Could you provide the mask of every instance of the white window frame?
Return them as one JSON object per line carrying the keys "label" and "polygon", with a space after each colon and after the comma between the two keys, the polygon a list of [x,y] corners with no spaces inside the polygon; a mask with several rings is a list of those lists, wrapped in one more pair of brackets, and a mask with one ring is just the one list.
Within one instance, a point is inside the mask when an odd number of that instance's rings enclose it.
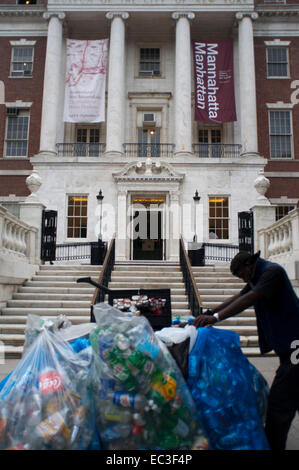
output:
{"label": "white window frame", "polygon": [[[290,79],[290,68],[289,51],[289,47],[291,43],[290,41],[282,41],[279,39],[275,39],[272,41],[265,41],[264,43],[266,47],[266,71],[267,79],[275,79],[273,80],[280,79]],[[269,64],[268,57],[268,52],[270,48],[285,48],[287,53],[287,73],[286,75],[278,76],[272,76],[268,74],[268,62]]]}
{"label": "white window frame", "polygon": [[[208,229],[208,239],[209,243],[212,242],[218,243],[220,241],[224,243],[226,243],[230,241],[231,235],[231,227],[230,206],[230,196],[226,194],[209,194],[208,197],[208,225],[207,223]],[[228,236],[227,238],[210,238],[210,219],[214,219],[227,220],[227,224]],[[217,199],[221,199],[223,198],[227,199],[228,211],[228,217],[210,217],[210,199],[214,199],[213,198]],[[221,230],[223,231],[223,227]]]}
{"label": "white window frame", "polygon": [[[273,161],[290,161],[294,159],[294,146],[293,142],[294,138],[293,127],[293,115],[292,110],[294,105],[293,104],[278,102],[276,103],[267,103],[266,105],[268,109],[268,125],[269,133],[268,131],[269,139],[269,159]],[[271,154],[271,128],[270,115],[272,111],[278,111],[289,112],[290,114],[290,130],[291,156],[289,157],[272,157]]]}
{"label": "white window frame", "polygon": [[[33,78],[34,56],[35,49],[34,47],[36,43],[36,41],[28,41],[23,39],[19,41],[10,41],[11,47],[10,73],[9,77],[12,78]],[[13,68],[15,61],[13,60],[14,58],[14,50],[19,49],[24,49],[27,48],[31,48],[32,50],[32,57],[30,62],[31,64],[31,69],[30,74],[25,74],[23,70],[18,71],[14,71]]]}
{"label": "white window frame", "polygon": [[[165,67],[164,60],[164,53],[163,48],[161,44],[153,43],[139,43],[141,44],[137,44],[136,50],[135,67],[135,78],[138,79],[159,79],[164,78],[164,71]],[[160,71],[159,75],[140,75],[140,61],[141,49],[159,49],[160,53]]]}
{"label": "white window frame", "polygon": [[[77,242],[84,241],[88,241],[88,222],[89,216],[88,218],[89,200],[89,195],[87,194],[80,194],[75,193],[71,194],[67,194],[66,197],[66,219],[65,217],[66,225],[66,240],[71,241]],[[73,237],[68,236],[69,222],[69,218],[75,218],[73,217],[82,218],[82,216],[69,216],[68,211],[69,213],[69,198],[72,198],[70,197],[86,198],[87,199],[87,203],[86,224],[86,236],[84,237],[77,237],[73,236]],[[79,230],[83,229],[82,228],[82,226],[80,222]],[[73,229],[75,228],[77,227],[73,227]]]}
{"label": "white window frame", "polygon": [[[18,116],[23,115],[21,114],[28,116],[27,137],[26,139],[9,139],[7,138],[8,132],[9,116],[6,116],[6,126],[5,132],[4,153],[4,157],[10,159],[27,159],[28,157],[29,138],[30,124],[30,109],[20,108],[17,107],[19,106],[15,106],[18,110]],[[7,154],[8,150],[8,140],[11,141],[17,141],[26,140],[27,143],[26,148],[26,155],[9,155]],[[18,117],[12,118],[11,116],[11,119],[18,119]],[[8,106],[11,107],[13,106]]]}

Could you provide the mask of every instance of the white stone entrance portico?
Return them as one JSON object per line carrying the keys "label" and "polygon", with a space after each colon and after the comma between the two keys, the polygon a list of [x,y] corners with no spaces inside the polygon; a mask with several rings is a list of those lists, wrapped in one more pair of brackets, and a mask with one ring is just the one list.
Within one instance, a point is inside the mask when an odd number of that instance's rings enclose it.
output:
{"label": "white stone entrance portico", "polygon": [[165,198],[164,219],[165,259],[169,261],[178,261],[179,257],[178,245],[181,231],[181,212],[180,199],[182,183],[184,179],[184,175],[175,171],[172,165],[163,161],[153,162],[151,158],[147,158],[145,162],[137,161],[127,164],[122,171],[113,174],[117,189],[116,253],[116,261],[124,261],[130,259],[130,236],[131,232],[130,223],[130,207],[132,203],[132,196],[141,195],[149,197],[159,194]]}

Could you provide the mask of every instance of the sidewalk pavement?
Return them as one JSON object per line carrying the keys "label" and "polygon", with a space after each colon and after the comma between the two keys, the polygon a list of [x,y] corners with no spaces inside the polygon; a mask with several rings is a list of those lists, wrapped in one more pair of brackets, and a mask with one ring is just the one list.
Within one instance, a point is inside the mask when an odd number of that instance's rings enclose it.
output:
{"label": "sidewalk pavement", "polygon": [[[249,361],[259,370],[270,385],[271,385],[273,379],[277,368],[278,368],[279,362],[278,357],[268,356],[262,356],[258,357],[248,357]],[[286,450],[299,450],[299,415],[298,412],[293,421],[291,428],[289,432]],[[4,364],[0,364],[0,381],[9,374],[10,371],[18,364],[19,360],[7,359]]]}

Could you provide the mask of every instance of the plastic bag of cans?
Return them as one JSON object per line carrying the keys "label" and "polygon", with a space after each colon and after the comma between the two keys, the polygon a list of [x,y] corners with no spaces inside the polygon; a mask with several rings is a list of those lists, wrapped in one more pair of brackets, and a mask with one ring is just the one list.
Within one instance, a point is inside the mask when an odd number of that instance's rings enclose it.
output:
{"label": "plastic bag of cans", "polygon": [[51,331],[51,323],[45,322],[44,326],[26,351],[18,364],[8,378],[0,392],[0,449],[48,450],[67,449],[73,450],[100,449],[100,443],[96,428],[93,394],[94,380],[92,373],[93,369],[92,363],[94,355],[91,346],[76,353],[70,344],[60,335]]}
{"label": "plastic bag of cans", "polygon": [[265,435],[263,423],[267,406],[268,386],[266,381],[260,373],[248,360],[241,350],[239,335],[231,331],[225,331],[214,327],[206,328],[198,328],[198,331],[196,342],[189,356],[189,374],[187,382],[201,420],[204,426],[213,450],[268,450],[269,446]]}
{"label": "plastic bag of cans", "polygon": [[90,341],[99,360],[97,364],[98,368],[99,386],[96,406],[98,427],[103,447],[109,450],[134,449],[177,449],[208,448],[208,443],[196,418],[196,409],[186,384],[177,365],[165,346],[155,335],[147,319],[123,312],[104,303],[95,305],[94,310],[97,327],[90,335]]}

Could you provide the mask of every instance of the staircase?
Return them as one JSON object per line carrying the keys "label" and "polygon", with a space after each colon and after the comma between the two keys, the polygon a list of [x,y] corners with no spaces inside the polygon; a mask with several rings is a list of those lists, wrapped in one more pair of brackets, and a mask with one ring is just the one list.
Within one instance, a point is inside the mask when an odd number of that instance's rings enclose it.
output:
{"label": "staircase", "polygon": [[[214,308],[230,297],[237,294],[244,287],[244,283],[240,280],[232,275],[228,264],[219,264],[214,266],[192,267],[193,272],[203,305],[203,309]],[[249,308],[235,316],[222,321],[214,326],[218,328],[233,331],[240,335],[240,342],[243,353],[248,356],[260,356],[260,351],[258,345],[258,337],[255,314],[253,308]]]}
{"label": "staircase", "polygon": [[[100,270],[100,266],[80,265],[43,265],[33,278],[24,284],[2,310],[0,317],[0,340],[5,347],[5,358],[21,357],[25,336],[25,328],[28,314],[33,314],[55,318],[60,314],[65,314],[73,324],[86,322],[90,322],[90,306],[95,288],[87,284],[77,284],[76,280],[80,277],[90,277],[97,281]],[[190,311],[182,274],[178,263],[154,262],[124,262],[115,264],[109,285],[110,289],[171,288],[172,319],[178,316],[185,318],[190,317]],[[204,308],[214,307],[224,300],[240,291],[244,284],[232,276],[227,265],[217,266],[193,267],[193,272],[200,293]],[[234,331],[240,335],[242,351],[249,356],[259,355],[255,317],[253,309],[249,309],[236,316],[223,321],[216,327]]]}
{"label": "staircase", "polygon": [[71,265],[67,266],[57,265],[43,265],[33,278],[27,281],[18,291],[2,310],[0,317],[0,341],[5,345],[5,358],[17,358],[21,357],[25,336],[25,328],[28,314],[33,314],[43,316],[56,318],[58,314],[66,314],[70,321],[74,324],[86,322],[90,322],[90,306],[94,291],[94,287],[87,284],[77,284],[76,281],[79,277],[91,276],[96,281],[100,271],[100,266],[80,265]]}
{"label": "staircase", "polygon": [[109,288],[114,289],[135,289],[142,288],[146,289],[150,288],[155,289],[171,289],[171,307],[173,320],[178,316],[185,317],[191,316],[182,273],[179,264],[175,263],[161,262],[154,262],[125,262],[116,264],[112,273],[111,280],[109,284]]}

